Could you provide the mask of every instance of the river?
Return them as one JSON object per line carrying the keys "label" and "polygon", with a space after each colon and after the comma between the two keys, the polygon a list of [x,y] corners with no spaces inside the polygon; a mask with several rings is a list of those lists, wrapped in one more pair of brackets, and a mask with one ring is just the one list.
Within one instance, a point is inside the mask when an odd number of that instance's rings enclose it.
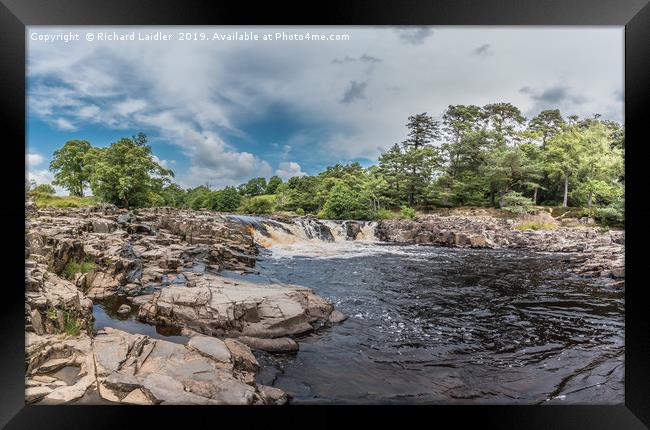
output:
{"label": "river", "polygon": [[[590,278],[582,278],[568,271],[568,255],[386,244],[370,240],[325,242],[312,239],[270,244],[260,252],[254,274],[222,273],[256,282],[283,282],[309,286],[349,317],[346,321],[298,339],[301,350],[292,354],[255,353],[262,367],[256,382],[277,387],[291,395],[293,403],[426,403],[541,404],[617,404],[624,403],[624,292],[607,287]],[[105,310],[113,306],[95,305],[96,328],[108,325],[182,342],[186,339],[178,333],[161,331],[136,321],[134,315],[120,319]]]}

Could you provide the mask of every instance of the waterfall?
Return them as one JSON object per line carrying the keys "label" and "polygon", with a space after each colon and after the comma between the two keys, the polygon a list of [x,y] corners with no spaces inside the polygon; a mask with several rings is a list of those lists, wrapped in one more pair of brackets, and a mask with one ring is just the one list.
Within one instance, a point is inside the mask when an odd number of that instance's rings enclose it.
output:
{"label": "waterfall", "polygon": [[344,221],[330,220],[321,220],[310,218],[276,219],[257,216],[224,214],[223,217],[228,220],[240,223],[249,227],[256,244],[268,249],[292,249],[309,247],[314,248],[320,248],[326,246],[349,243],[354,241],[367,242],[377,241],[375,233],[376,222],[359,221],[349,220]]}

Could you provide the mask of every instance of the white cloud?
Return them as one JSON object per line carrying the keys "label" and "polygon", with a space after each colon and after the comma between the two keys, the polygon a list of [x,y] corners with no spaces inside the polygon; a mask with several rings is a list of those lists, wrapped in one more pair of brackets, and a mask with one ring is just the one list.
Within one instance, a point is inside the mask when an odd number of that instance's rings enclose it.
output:
{"label": "white cloud", "polygon": [[301,167],[298,163],[294,162],[283,162],[279,164],[278,169],[276,169],[275,174],[284,180],[288,179],[295,176],[303,176],[307,174],[301,171]]}
{"label": "white cloud", "polygon": [[37,153],[28,153],[26,159],[28,168],[30,169],[34,168],[38,166],[44,161],[44,157],[41,155]]}
{"label": "white cloud", "polygon": [[66,131],[73,131],[77,129],[75,125],[74,125],[68,120],[64,118],[57,118],[53,120],[54,125],[58,128],[58,129]]}

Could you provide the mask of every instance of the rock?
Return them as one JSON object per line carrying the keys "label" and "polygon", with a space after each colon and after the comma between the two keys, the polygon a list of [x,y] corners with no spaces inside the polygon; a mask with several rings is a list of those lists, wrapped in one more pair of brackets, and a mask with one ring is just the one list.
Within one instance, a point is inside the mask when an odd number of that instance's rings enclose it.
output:
{"label": "rock", "polygon": [[131,307],[130,306],[126,304],[123,304],[118,308],[117,313],[120,315],[126,315],[130,313],[131,309]]}
{"label": "rock", "polygon": [[230,352],[236,368],[247,371],[255,371],[259,368],[259,364],[248,346],[234,339],[224,339],[225,346],[226,345]]}
{"label": "rock", "polygon": [[39,373],[51,373],[56,371],[70,364],[70,358],[60,358],[58,359],[52,359],[39,366]]}
{"label": "rock", "polygon": [[341,312],[337,310],[334,310],[330,315],[328,319],[330,323],[338,323],[342,322],[347,319],[347,316],[345,315]]}
{"label": "rock", "polygon": [[26,388],[25,393],[25,399],[26,403],[32,403],[39,400],[54,391],[50,388],[42,386],[32,387]]}
{"label": "rock", "polygon": [[228,363],[231,361],[231,354],[229,349],[224,342],[218,339],[200,335],[193,335],[188,342],[188,347],[196,350],[203,355],[207,356],[217,361]]}
{"label": "rock", "polygon": [[297,343],[292,339],[287,337],[267,339],[263,338],[258,338],[246,336],[240,336],[237,340],[253,349],[262,350],[269,352],[291,352],[298,351],[299,347]]}
{"label": "rock", "polygon": [[152,405],[153,403],[149,398],[143,391],[143,390],[139,388],[134,390],[122,399],[122,403],[138,405]]}
{"label": "rock", "polygon": [[358,236],[361,231],[361,224],[357,222],[351,221],[349,221],[345,223],[346,231],[346,238],[349,240],[356,240]]}
{"label": "rock", "polygon": [[614,278],[625,278],[625,268],[623,267],[619,267],[621,268],[612,268],[610,272],[611,272],[611,276]]}
{"label": "rock", "polygon": [[149,323],[191,328],[196,331],[209,335],[221,336],[231,334],[266,338],[290,336],[313,331],[312,323],[325,322],[333,309],[332,305],[306,288],[292,285],[268,284],[264,285],[240,281],[234,281],[205,273],[198,281],[196,287],[169,286],[154,294],[150,301],[142,304],[139,310],[138,318]]}
{"label": "rock", "polygon": [[116,220],[118,224],[124,225],[130,223],[136,222],[136,218],[134,214],[130,212],[118,215]]}
{"label": "rock", "polygon": [[91,221],[92,227],[92,231],[96,233],[104,233],[102,234],[110,233],[115,230],[116,226],[113,222],[108,220],[102,219],[94,219]]}
{"label": "rock", "polygon": [[43,327],[42,319],[39,311],[35,309],[31,311],[31,321],[32,327],[35,333],[39,335],[43,335],[45,331]]}
{"label": "rock", "polygon": [[277,388],[263,385],[258,385],[258,391],[263,400],[264,404],[271,405],[283,405],[287,403],[288,397],[286,393],[281,390]]}

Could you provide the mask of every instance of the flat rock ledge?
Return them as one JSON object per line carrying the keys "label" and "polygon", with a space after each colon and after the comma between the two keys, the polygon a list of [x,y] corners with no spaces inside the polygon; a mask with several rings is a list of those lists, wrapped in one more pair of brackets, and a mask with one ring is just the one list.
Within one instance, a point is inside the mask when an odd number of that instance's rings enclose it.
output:
{"label": "flat rock ledge", "polygon": [[[294,285],[260,284],[239,281],[207,274],[200,279],[197,286],[191,288],[171,286],[154,293],[148,301],[141,304],[137,318],[150,323],[187,328],[208,335],[222,337],[235,337],[242,336],[265,339],[280,338],[304,334],[328,323],[334,309],[332,305],[308,288]],[[258,342],[254,345],[267,345],[269,349],[278,349],[269,343]]]}
{"label": "flat rock ledge", "polygon": [[130,334],[116,329],[107,328],[102,330],[92,339],[85,334],[75,337],[63,337],[59,335],[37,335],[29,332],[26,337],[27,352],[26,399],[27,403],[55,404],[80,401],[94,393],[104,403],[115,403],[144,405],[167,404],[283,404],[287,402],[287,395],[279,389],[255,384],[254,377],[259,366],[249,347],[234,339],[222,340],[195,334],[186,345],[154,339],[147,336]]}

